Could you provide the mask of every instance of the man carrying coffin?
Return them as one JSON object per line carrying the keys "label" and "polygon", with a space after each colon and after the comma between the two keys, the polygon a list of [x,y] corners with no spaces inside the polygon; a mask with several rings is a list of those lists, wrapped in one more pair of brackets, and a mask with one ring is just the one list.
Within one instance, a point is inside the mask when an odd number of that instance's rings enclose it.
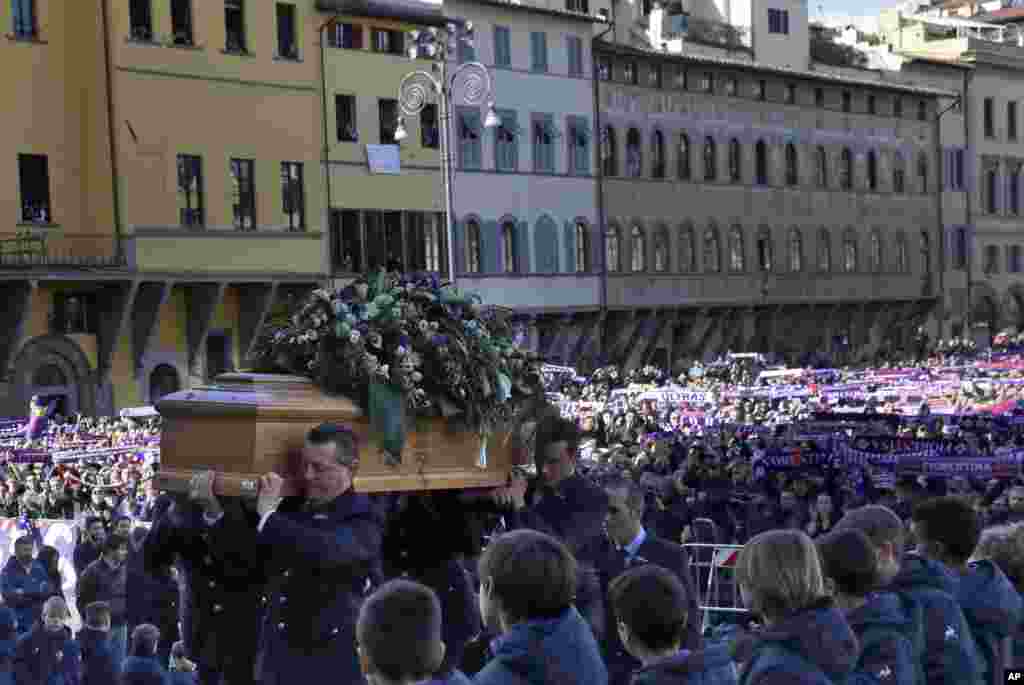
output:
{"label": "man carrying coffin", "polygon": [[353,492],[353,478],[358,465],[358,451],[354,434],[342,425],[325,423],[308,433],[302,456],[301,481],[305,496],[282,498],[283,478],[274,472],[261,477],[257,505],[258,519],[234,516],[222,509],[212,491],[212,473],[197,478],[197,499],[205,510],[204,517],[215,544],[229,546],[250,545],[250,558],[261,562],[268,581],[264,595],[264,615],[255,677],[264,685],[278,685],[320,681],[326,676],[333,682],[348,684],[364,682],[355,648],[355,625],[361,601],[379,570],[383,525],[368,495]]}

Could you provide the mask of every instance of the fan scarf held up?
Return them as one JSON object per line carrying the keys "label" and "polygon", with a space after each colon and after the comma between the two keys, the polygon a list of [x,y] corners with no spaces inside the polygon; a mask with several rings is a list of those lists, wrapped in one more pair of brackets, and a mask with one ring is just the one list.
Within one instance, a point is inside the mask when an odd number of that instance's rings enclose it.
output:
{"label": "fan scarf held up", "polygon": [[339,289],[317,289],[297,310],[269,323],[256,348],[265,370],[282,370],[311,377],[327,394],[344,395],[357,402],[366,413],[389,465],[399,465],[409,422],[419,417],[441,417],[484,436],[512,422],[519,404],[527,398],[543,396],[539,359],[515,346],[507,312],[482,305],[478,296],[463,292],[431,275],[406,276],[382,271]]}

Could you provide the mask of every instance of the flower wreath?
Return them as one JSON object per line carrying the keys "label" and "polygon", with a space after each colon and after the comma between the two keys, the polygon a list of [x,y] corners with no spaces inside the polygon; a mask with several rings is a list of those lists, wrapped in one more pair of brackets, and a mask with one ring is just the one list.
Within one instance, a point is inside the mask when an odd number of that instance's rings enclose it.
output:
{"label": "flower wreath", "polygon": [[416,417],[442,417],[485,435],[513,419],[519,400],[543,394],[539,359],[517,347],[508,314],[496,308],[483,306],[478,296],[463,292],[431,275],[404,276],[382,271],[339,289],[317,289],[290,317],[270,323],[257,345],[257,357],[272,369],[310,376],[327,394],[343,394],[353,399],[366,411],[390,462],[399,463],[404,440],[407,411]]}

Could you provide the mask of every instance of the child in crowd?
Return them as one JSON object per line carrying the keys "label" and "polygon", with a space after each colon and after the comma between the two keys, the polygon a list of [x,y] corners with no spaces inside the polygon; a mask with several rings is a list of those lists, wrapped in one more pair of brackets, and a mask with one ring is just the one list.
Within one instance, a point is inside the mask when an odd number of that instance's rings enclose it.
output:
{"label": "child in crowd", "polygon": [[457,670],[445,678],[433,678],[444,660],[445,646],[441,639],[441,608],[436,594],[426,586],[406,580],[394,580],[380,587],[362,606],[357,625],[357,648],[362,669],[370,685],[470,685],[466,676]]}
{"label": "child in crowd", "polygon": [[609,595],[617,620],[617,629],[623,646],[627,652],[643,664],[634,677],[633,685],[736,685],[737,671],[727,646],[723,644],[694,652],[682,648],[689,621],[698,620],[697,616],[687,616],[688,599],[686,589],[673,572],[655,565],[644,565],[625,572],[614,580],[609,589]]}
{"label": "child in crowd", "polygon": [[110,639],[111,619],[111,611],[108,603],[104,601],[95,601],[85,607],[83,626],[76,637],[81,649],[83,669],[82,685],[113,685],[117,683],[120,667]]}
{"label": "child in crowd", "polygon": [[840,609],[844,611],[847,621],[860,641],[860,654],[854,673],[896,685],[924,685],[924,672],[921,665],[925,640],[922,609],[910,596],[886,592],[873,593],[879,582],[875,552],[866,534],[853,528],[834,531],[817,542],[827,589]]}

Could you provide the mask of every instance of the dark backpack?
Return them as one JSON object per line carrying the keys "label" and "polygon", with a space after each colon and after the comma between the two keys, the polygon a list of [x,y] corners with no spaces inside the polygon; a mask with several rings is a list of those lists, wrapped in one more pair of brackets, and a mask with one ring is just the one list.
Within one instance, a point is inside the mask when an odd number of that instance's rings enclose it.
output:
{"label": "dark backpack", "polygon": [[806,680],[814,685],[838,685],[825,672],[798,653],[776,642],[762,644],[756,648],[751,656],[750,660],[741,672],[738,685],[754,685],[765,673],[784,668],[788,671],[800,673]]}
{"label": "dark backpack", "polygon": [[[909,638],[904,632],[884,625],[871,625],[859,636],[860,652],[856,672],[863,674],[884,682],[890,682],[894,685],[925,685],[925,675],[923,663],[926,646],[924,623],[924,609],[915,602],[912,609],[913,631]],[[898,667],[894,675],[899,677],[891,682],[885,674],[867,672],[862,666],[864,658],[888,643],[896,643],[896,652],[907,655],[907,663],[903,664],[898,662],[894,665]]]}

